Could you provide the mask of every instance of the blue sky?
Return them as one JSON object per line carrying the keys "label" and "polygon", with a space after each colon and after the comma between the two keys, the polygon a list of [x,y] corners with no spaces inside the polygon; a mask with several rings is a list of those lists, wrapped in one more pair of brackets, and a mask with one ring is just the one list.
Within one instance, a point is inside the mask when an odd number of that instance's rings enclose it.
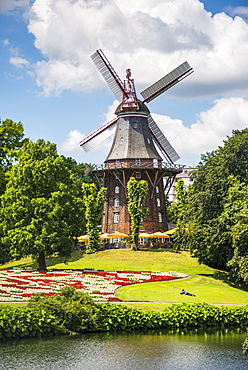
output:
{"label": "blue sky", "polygon": [[247,70],[248,50],[248,0],[205,1],[189,0],[120,0],[0,0],[0,116],[2,120],[9,118],[23,123],[26,136],[33,140],[43,138],[57,144],[59,153],[74,158],[79,162],[102,163],[107,155],[112,140],[106,141],[90,153],[85,153],[79,146],[79,141],[110,119],[114,118],[115,99],[89,57],[98,48],[102,49],[123,80],[126,68],[131,68],[137,91],[141,91],[187,59],[195,72],[182,82],[148,104],[155,120],[181,157],[178,163],[194,166],[199,162],[200,154],[217,148],[234,129],[241,129],[247,126],[248,108],[248,74]]}

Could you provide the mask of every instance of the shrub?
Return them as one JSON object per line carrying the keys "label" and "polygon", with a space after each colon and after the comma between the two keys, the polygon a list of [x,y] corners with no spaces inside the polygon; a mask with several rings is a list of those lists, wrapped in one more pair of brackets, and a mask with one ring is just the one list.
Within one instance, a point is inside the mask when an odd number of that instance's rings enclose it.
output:
{"label": "shrub", "polygon": [[[27,337],[32,337],[51,334],[52,335],[69,333],[73,332],[80,333],[88,331],[125,331],[155,329],[170,328],[224,327],[236,326],[240,327],[248,326],[248,306],[240,307],[227,307],[223,306],[217,307],[205,303],[201,304],[187,304],[173,305],[165,308],[163,312],[146,312],[139,309],[131,308],[122,305],[106,303],[102,304],[97,304],[86,294],[78,291],[70,286],[62,289],[59,295],[49,297],[33,296],[30,300],[28,307],[14,309],[6,306],[0,307],[0,339]],[[248,355],[248,338],[244,344],[244,350]]]}
{"label": "shrub", "polygon": [[89,331],[94,326],[94,316],[97,310],[97,306],[94,302],[92,298],[87,294],[79,291],[72,287],[66,287],[62,288],[59,295],[47,297],[41,297],[40,295],[36,295],[31,298],[28,304],[29,307],[42,309],[56,317],[58,325],[63,330],[70,332],[75,332],[79,333],[87,330]]}
{"label": "shrub", "polygon": [[20,308],[13,308],[4,306],[0,308],[0,340],[33,337],[39,337],[45,335],[49,335],[62,334],[63,330],[58,327],[56,318],[44,310],[40,309],[24,307]]}

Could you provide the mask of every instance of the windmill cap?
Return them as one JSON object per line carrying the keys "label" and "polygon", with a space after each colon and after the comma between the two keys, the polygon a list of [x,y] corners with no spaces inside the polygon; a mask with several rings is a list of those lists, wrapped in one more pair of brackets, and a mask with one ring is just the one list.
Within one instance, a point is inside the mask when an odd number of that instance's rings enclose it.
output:
{"label": "windmill cap", "polygon": [[135,111],[141,113],[141,112],[143,113],[150,114],[150,112],[148,108],[143,102],[138,99],[137,98],[138,105],[138,109],[134,108],[132,108],[128,109],[128,108],[123,110],[122,107],[122,103],[118,105],[118,106],[115,112],[116,115],[123,113],[124,111],[127,112],[131,112]]}

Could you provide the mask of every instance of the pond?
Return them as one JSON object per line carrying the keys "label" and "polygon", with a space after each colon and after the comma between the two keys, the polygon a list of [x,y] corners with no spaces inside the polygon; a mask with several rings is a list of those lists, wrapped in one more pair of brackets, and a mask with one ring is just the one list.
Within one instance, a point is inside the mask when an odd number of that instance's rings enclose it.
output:
{"label": "pond", "polygon": [[0,343],[0,369],[9,370],[94,370],[179,370],[241,370],[248,369],[248,357],[242,354],[242,344],[246,334],[238,330],[204,331],[198,331],[142,333],[118,333],[114,334],[104,333],[89,333],[78,336],[68,336],[38,339],[30,339]]}

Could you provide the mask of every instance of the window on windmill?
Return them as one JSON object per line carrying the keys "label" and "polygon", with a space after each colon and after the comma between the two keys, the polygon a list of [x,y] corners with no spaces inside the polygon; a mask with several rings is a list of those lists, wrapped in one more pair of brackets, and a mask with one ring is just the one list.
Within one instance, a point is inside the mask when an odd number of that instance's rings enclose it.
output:
{"label": "window on windmill", "polygon": [[115,192],[116,194],[119,193],[119,186],[115,186]]}
{"label": "window on windmill", "polygon": [[134,122],[134,128],[138,128],[138,123],[136,122]]}
{"label": "window on windmill", "polygon": [[114,207],[119,207],[119,198],[115,198],[114,201]]}
{"label": "window on windmill", "polygon": [[123,137],[120,138],[120,143],[123,143],[124,141]]}
{"label": "window on windmill", "polygon": [[119,213],[114,213],[114,223],[119,223]]}
{"label": "window on windmill", "polygon": [[149,145],[150,143],[150,138],[147,138],[147,141]]}
{"label": "window on windmill", "polygon": [[116,160],[116,164],[115,162],[116,166],[120,166],[120,160]]}
{"label": "window on windmill", "polygon": [[141,172],[136,172],[135,177],[137,178],[141,178]]}
{"label": "window on windmill", "polygon": [[139,159],[135,159],[135,164],[138,166],[140,166],[141,162],[141,160]]}
{"label": "window on windmill", "polygon": [[156,200],[158,208],[159,207],[160,207],[161,204],[160,199],[161,198],[157,198]]}
{"label": "window on windmill", "polygon": [[160,187],[156,186],[156,193],[159,193],[159,188]]}
{"label": "window on windmill", "polygon": [[158,166],[158,159],[153,159],[153,164],[154,168],[157,168]]}
{"label": "window on windmill", "polygon": [[158,221],[161,222],[162,222],[162,214],[160,211],[158,214]]}

